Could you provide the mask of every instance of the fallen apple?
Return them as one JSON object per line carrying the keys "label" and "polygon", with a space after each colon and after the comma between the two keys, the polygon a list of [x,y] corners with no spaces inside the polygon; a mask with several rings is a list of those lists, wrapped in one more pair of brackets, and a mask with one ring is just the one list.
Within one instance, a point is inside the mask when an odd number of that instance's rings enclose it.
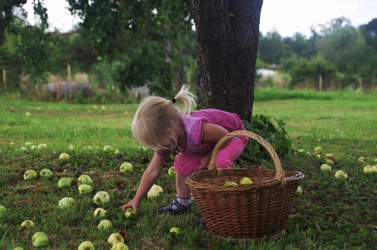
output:
{"label": "fallen apple", "polygon": [[231,181],[227,181],[224,183],[224,187],[228,187],[233,186],[234,187],[239,185],[235,182]]}
{"label": "fallen apple", "polygon": [[322,164],[320,167],[320,170],[324,172],[328,171],[332,171],[330,170],[332,169],[330,165],[326,164]]}
{"label": "fallen apple", "polygon": [[12,250],[25,250],[21,247],[17,247]]}
{"label": "fallen apple", "polygon": [[65,197],[63,198],[59,201],[58,206],[60,208],[68,208],[73,206],[74,200],[73,198],[69,197]]}
{"label": "fallen apple", "polygon": [[119,242],[117,243],[113,246],[112,246],[111,250],[129,250],[128,246],[126,245],[122,242]]}
{"label": "fallen apple", "polygon": [[38,146],[38,150],[43,150],[41,149],[47,148],[47,144],[39,144]]}
{"label": "fallen apple", "polygon": [[82,184],[93,185],[93,182],[90,176],[88,175],[87,175],[83,174],[85,175],[80,175],[78,179],[77,180],[77,184],[80,185]]}
{"label": "fallen apple", "polygon": [[98,191],[95,195],[93,199],[94,203],[98,205],[105,204],[110,202],[110,198],[109,194],[105,191]]}
{"label": "fallen apple", "polygon": [[140,145],[139,150],[143,152],[147,152],[148,150],[146,147],[142,146],[141,147]]}
{"label": "fallen apple", "polygon": [[91,185],[86,184],[82,184],[78,186],[79,193],[82,194],[87,194],[92,193],[93,190]]}
{"label": "fallen apple", "polygon": [[125,213],[125,217],[128,219],[133,219],[137,216],[136,215],[133,210],[132,208],[127,208],[126,212]]}
{"label": "fallen apple", "polygon": [[40,173],[40,177],[45,178],[49,178],[53,177],[53,172],[49,169],[45,168],[41,170]]}
{"label": "fallen apple", "polygon": [[73,150],[74,149],[74,145],[72,144],[71,143],[68,147],[69,150]]}
{"label": "fallen apple", "polygon": [[84,150],[88,151],[92,151],[93,149],[93,147],[91,146],[86,146],[85,145]]}
{"label": "fallen apple", "polygon": [[47,234],[43,232],[36,232],[32,237],[32,243],[34,247],[39,247],[48,246],[49,244],[49,240]]}
{"label": "fallen apple", "polygon": [[359,157],[358,160],[360,162],[365,162],[366,161],[365,157]]}
{"label": "fallen apple", "polygon": [[103,151],[109,152],[114,150],[113,147],[109,146],[111,145],[106,145],[105,147],[104,145]]}
{"label": "fallen apple", "polygon": [[301,195],[303,191],[301,186],[298,186],[297,191],[296,189],[296,193]]}
{"label": "fallen apple", "polygon": [[133,170],[133,166],[132,164],[128,162],[125,162],[121,164],[120,169],[121,172],[132,172]]}
{"label": "fallen apple", "polygon": [[37,177],[37,172],[34,170],[29,170],[25,171],[25,172],[23,176],[25,180],[29,180],[36,179]]}
{"label": "fallen apple", "polygon": [[155,184],[154,183],[148,192],[147,195],[148,198],[152,198],[158,196],[159,196],[160,192],[163,192],[163,190],[161,186]]}
{"label": "fallen apple", "polygon": [[59,156],[59,159],[64,160],[68,160],[70,158],[69,154],[65,153],[61,153]]}
{"label": "fallen apple", "polygon": [[112,222],[108,220],[104,219],[105,220],[101,220],[98,225],[98,229],[101,230],[99,229],[109,230],[107,229],[112,229]]}
{"label": "fallen apple", "polygon": [[32,220],[26,220],[21,223],[21,228],[25,229],[34,227],[35,224],[34,223]]}
{"label": "fallen apple", "polygon": [[314,149],[315,152],[317,153],[322,151],[322,148],[320,146],[316,146]]}
{"label": "fallen apple", "polygon": [[106,215],[107,211],[103,208],[96,208],[93,214],[94,217],[99,217],[97,218],[104,217]]}
{"label": "fallen apple", "polygon": [[95,248],[92,242],[90,241],[84,241],[78,246],[78,250],[95,250]]}
{"label": "fallen apple", "polygon": [[5,206],[1,205],[0,206],[0,217],[1,217],[5,214],[6,210]]}
{"label": "fallen apple", "polygon": [[336,162],[336,158],[331,154],[326,154],[325,159],[326,157],[326,163],[331,164],[337,163]]}
{"label": "fallen apple", "polygon": [[170,167],[168,170],[168,175],[171,176],[175,176],[176,172],[177,171],[173,168],[175,167]]}
{"label": "fallen apple", "polygon": [[363,170],[364,173],[367,174],[377,173],[377,168],[376,166],[368,165],[369,166],[365,166]]}
{"label": "fallen apple", "polygon": [[338,180],[346,180],[348,177],[347,173],[342,170],[338,170],[335,174],[335,178]]}
{"label": "fallen apple", "polygon": [[248,184],[252,184],[253,182],[250,178],[246,177],[244,177],[240,179],[240,183],[241,185]]}
{"label": "fallen apple", "polygon": [[169,232],[172,233],[177,234],[178,235],[182,233],[182,230],[180,228],[176,227],[172,227]]}
{"label": "fallen apple", "polygon": [[58,184],[58,188],[63,189],[61,188],[66,188],[71,186],[71,179],[66,177],[61,177],[63,178],[59,179]]}
{"label": "fallen apple", "polygon": [[124,239],[122,235],[119,233],[112,233],[108,238],[107,242],[113,246],[120,242],[124,243]]}

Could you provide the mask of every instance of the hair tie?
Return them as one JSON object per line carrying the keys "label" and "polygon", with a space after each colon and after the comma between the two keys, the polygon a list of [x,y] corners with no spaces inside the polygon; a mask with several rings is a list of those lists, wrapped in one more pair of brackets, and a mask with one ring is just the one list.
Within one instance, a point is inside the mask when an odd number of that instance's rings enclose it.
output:
{"label": "hair tie", "polygon": [[176,103],[176,99],[174,98],[171,99],[172,103]]}

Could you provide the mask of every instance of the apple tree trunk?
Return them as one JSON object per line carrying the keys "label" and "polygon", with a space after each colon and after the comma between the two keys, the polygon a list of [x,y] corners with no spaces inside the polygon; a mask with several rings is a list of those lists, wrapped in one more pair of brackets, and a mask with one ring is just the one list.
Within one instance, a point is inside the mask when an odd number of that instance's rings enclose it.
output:
{"label": "apple tree trunk", "polygon": [[254,81],[259,33],[260,16],[263,0],[192,0],[193,12],[193,16],[197,33],[196,49],[197,53],[198,73],[198,100],[199,108],[215,108],[231,112],[237,113],[242,119],[247,120],[251,119],[254,98]]}

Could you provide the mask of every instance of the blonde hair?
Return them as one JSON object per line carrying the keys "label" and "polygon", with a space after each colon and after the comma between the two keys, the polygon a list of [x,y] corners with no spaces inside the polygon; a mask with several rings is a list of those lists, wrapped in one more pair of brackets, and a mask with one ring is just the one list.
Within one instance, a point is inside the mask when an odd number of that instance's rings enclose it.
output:
{"label": "blonde hair", "polygon": [[[157,96],[151,96],[144,98],[141,102],[132,122],[131,128],[134,138],[143,145],[154,150],[171,149],[176,148],[178,141],[178,137],[177,132],[181,125],[182,115],[189,115],[192,108],[196,107],[195,97],[196,96],[189,91],[189,86],[183,85],[178,94],[171,100]],[[182,113],[180,110],[175,104],[175,100],[182,102],[184,106]],[[166,131],[170,128],[173,132],[173,135],[168,135]]]}

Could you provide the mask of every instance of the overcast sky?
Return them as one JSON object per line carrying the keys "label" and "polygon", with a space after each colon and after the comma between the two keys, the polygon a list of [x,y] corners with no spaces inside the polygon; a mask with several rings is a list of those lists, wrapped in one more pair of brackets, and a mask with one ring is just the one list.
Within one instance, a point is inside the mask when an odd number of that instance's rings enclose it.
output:
{"label": "overcast sky", "polygon": [[[331,19],[338,18],[343,16],[350,19],[352,25],[356,27],[362,24],[366,24],[374,18],[377,18],[377,0],[264,0],[262,8],[260,24],[260,30],[264,35],[268,32],[276,30],[283,37],[293,36],[296,31],[310,37],[310,26],[316,27],[320,24],[327,24]],[[67,9],[68,3],[64,0],[44,0],[46,6],[48,11],[50,26],[58,29],[63,32],[71,30],[74,25],[79,19],[72,17]],[[24,6],[31,16],[33,15],[32,1],[28,0],[28,3]],[[31,24],[35,24],[33,18],[29,18]]]}

